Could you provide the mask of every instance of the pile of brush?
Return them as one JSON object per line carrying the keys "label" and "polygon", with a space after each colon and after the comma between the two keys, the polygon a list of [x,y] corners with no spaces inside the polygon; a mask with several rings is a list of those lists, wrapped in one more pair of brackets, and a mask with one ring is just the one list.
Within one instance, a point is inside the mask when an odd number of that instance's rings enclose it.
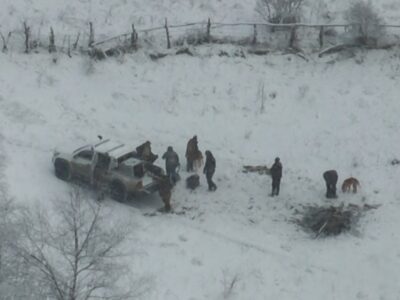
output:
{"label": "pile of brush", "polygon": [[324,207],[320,206],[307,206],[303,207],[303,211],[299,213],[303,216],[299,219],[295,219],[295,222],[307,231],[311,232],[316,237],[338,235],[351,229],[357,223],[359,219],[366,210],[375,209],[380,206],[376,205],[371,205],[365,204],[361,206],[353,204],[345,205]]}

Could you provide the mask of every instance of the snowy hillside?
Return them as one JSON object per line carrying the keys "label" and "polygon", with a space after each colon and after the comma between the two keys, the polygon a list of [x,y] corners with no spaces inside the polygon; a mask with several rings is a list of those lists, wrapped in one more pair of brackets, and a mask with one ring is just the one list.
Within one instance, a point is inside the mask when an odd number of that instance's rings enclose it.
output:
{"label": "snowy hillside", "polygon": [[[137,276],[146,276],[149,289],[141,299],[283,299],[389,300],[400,299],[400,227],[399,165],[392,165],[391,160],[400,158],[400,111],[399,98],[400,60],[399,49],[376,51],[354,50],[320,58],[310,54],[308,62],[295,55],[279,53],[257,56],[245,53],[245,58],[235,55],[243,49],[233,46],[207,45],[191,49],[195,56],[171,55],[153,62],[145,51],[97,62],[78,54],[70,58],[65,55],[51,56],[47,53],[22,54],[15,50],[0,54],[0,175],[0,191],[4,187],[17,204],[45,208],[51,212],[55,202],[63,201],[71,185],[55,177],[51,158],[54,150],[71,151],[102,136],[138,145],[150,139],[154,152],[160,155],[172,144],[183,163],[187,140],[197,133],[200,151],[212,150],[217,161],[215,178],[218,189],[213,193],[208,192],[205,178],[201,173],[201,186],[194,192],[187,191],[182,181],[175,187],[172,198],[173,214],[156,212],[163,205],[157,194],[124,204],[106,198],[103,203],[110,217],[109,226],[120,220],[132,222],[132,237],[124,247],[131,254],[126,265]],[[3,0],[0,6],[0,30],[4,33],[19,27],[25,19],[37,30],[47,31],[49,25],[66,34],[86,30],[88,20],[94,21],[97,35],[106,37],[128,31],[132,22],[143,28],[162,25],[166,16],[171,24],[204,20],[209,17],[219,21],[250,21],[255,19],[254,1],[197,1],[57,0]],[[341,203],[382,205],[377,209],[367,212],[353,231],[332,238],[315,239],[292,222],[297,210],[306,204],[337,205]],[[322,173],[329,169],[337,169],[340,183],[352,175],[360,180],[362,190],[356,195],[339,193],[339,199],[327,201]],[[242,165],[271,165],[276,156],[280,157],[284,168],[280,195],[271,199],[271,177],[263,175],[242,173]],[[332,21],[340,21],[347,1],[337,0],[326,4],[307,2],[305,21],[320,22],[320,11],[331,11]],[[386,0],[375,3],[387,23],[396,23],[400,13],[398,1]],[[189,175],[182,170],[180,174],[184,178]],[[156,163],[165,166],[160,158]]]}
{"label": "snowy hillside", "polygon": [[[68,184],[55,178],[50,160],[54,148],[71,150],[94,139],[97,134],[138,144],[147,139],[152,141],[154,151],[160,155],[168,145],[174,145],[183,161],[187,139],[198,134],[200,150],[213,150],[217,160],[217,193],[208,193],[204,177],[201,186],[195,193],[188,192],[180,182],[173,193],[173,207],[179,214],[144,216],[162,206],[158,196],[146,198],[126,206],[107,199],[105,205],[113,208],[115,217],[133,219],[135,240],[129,247],[137,254],[132,258],[131,267],[136,273],[149,275],[153,280],[152,289],[144,299],[222,299],[224,292],[224,280],[228,282],[237,275],[237,283],[231,299],[318,299],[327,295],[332,299],[397,299],[400,294],[398,283],[400,261],[398,225],[399,202],[397,180],[400,170],[389,162],[398,155],[399,129],[398,83],[400,59],[395,52],[358,52],[355,57],[335,60],[315,58],[308,63],[295,56],[281,55],[242,58],[217,56],[219,48],[197,48],[197,57],[177,56],[154,62],[141,54],[126,57],[122,63],[114,60],[93,64],[86,58],[61,57],[55,65],[48,55],[0,55],[0,64],[5,71],[1,73],[1,124],[2,150],[6,157],[4,177],[10,193],[18,203],[47,205],[68,190]],[[360,194],[347,196],[341,194],[339,199],[331,202],[383,204],[378,210],[370,212],[361,222],[357,232],[325,240],[314,240],[290,222],[298,205],[310,203],[327,204],[321,172],[331,168],[338,169],[340,180],[352,175],[360,179],[362,187]],[[241,173],[242,164],[270,164],[278,154],[285,165],[281,196],[270,199],[270,177]],[[261,101],[257,95],[262,84],[266,93],[265,112],[260,112]],[[235,52],[234,48],[224,47],[225,52]]]}

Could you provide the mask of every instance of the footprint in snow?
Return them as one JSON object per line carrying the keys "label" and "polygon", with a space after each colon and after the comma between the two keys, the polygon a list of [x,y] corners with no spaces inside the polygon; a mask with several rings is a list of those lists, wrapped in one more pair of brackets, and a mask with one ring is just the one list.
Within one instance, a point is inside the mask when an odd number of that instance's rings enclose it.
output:
{"label": "footprint in snow", "polygon": [[202,261],[198,258],[193,257],[191,261],[192,265],[198,266],[202,266],[203,265]]}
{"label": "footprint in snow", "polygon": [[188,240],[185,236],[181,235],[180,234],[179,239],[181,242],[186,242]]}

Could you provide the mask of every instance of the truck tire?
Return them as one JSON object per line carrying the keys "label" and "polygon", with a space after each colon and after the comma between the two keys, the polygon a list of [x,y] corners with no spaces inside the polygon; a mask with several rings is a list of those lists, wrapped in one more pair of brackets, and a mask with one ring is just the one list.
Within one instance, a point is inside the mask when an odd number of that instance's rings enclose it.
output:
{"label": "truck tire", "polygon": [[70,180],[71,176],[70,166],[69,165],[67,161],[61,159],[57,159],[54,164],[55,169],[55,173],[56,177],[62,180],[66,181]]}
{"label": "truck tire", "polygon": [[110,192],[111,198],[119,202],[125,202],[127,199],[127,192],[125,186],[119,181],[114,181],[113,183],[112,181],[110,188]]}

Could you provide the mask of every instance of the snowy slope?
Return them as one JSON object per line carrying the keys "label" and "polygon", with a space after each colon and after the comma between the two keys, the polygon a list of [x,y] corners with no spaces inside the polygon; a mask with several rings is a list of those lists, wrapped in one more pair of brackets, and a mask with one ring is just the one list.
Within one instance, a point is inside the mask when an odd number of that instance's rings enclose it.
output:
{"label": "snowy slope", "polygon": [[[70,186],[54,177],[51,161],[53,149],[72,150],[95,139],[98,134],[135,144],[151,139],[154,152],[162,154],[168,145],[173,145],[183,161],[187,139],[197,133],[201,150],[212,150],[217,160],[216,182],[219,190],[209,194],[203,176],[200,189],[193,193],[188,192],[180,182],[174,191],[172,203],[176,214],[150,214],[163,205],[157,195],[138,200],[126,205],[106,199],[104,203],[114,219],[133,220],[133,236],[126,249],[134,254],[128,265],[135,274],[148,276],[150,289],[144,299],[348,299],[400,299],[400,237],[398,232],[400,203],[398,182],[400,167],[390,165],[390,160],[399,156],[399,96],[400,60],[398,50],[367,52],[319,58],[311,55],[309,63],[293,55],[274,54],[263,57],[246,56],[248,58],[217,56],[221,49],[232,55],[237,47],[206,47],[192,49],[196,56],[170,56],[153,63],[144,52],[95,64],[84,57],[59,55],[56,65],[48,54],[23,55],[15,51],[0,55],[0,162],[1,185],[6,185],[8,194],[21,204],[51,208],[54,201],[62,201]],[[98,39],[129,31],[131,24],[144,28],[162,25],[166,16],[170,24],[205,20],[209,17],[220,22],[255,21],[254,0],[239,1],[115,0],[1,0],[1,32],[20,30],[24,19],[32,26],[34,35],[47,35],[49,26],[54,26],[57,36],[87,32],[88,21],[93,21]],[[300,204],[333,204],[341,203],[382,204],[379,209],[368,212],[355,231],[335,238],[314,240],[291,222]],[[349,176],[357,177],[361,183],[361,192],[356,195],[340,195],[337,201],[330,202],[324,198],[323,170],[337,168],[340,181]],[[284,170],[280,197],[270,199],[270,177],[241,173],[242,164],[271,164],[277,154],[282,159]],[[329,12],[330,22],[341,22],[348,0],[306,2],[304,22],[327,22],[321,16]],[[387,23],[398,23],[400,3],[394,0],[383,0],[374,4]],[[261,112],[260,89],[265,91],[265,111]],[[236,277],[237,281],[231,294],[227,293],[230,283]]]}
{"label": "snowy slope", "polygon": [[[60,56],[55,65],[48,54],[25,55],[12,53],[0,55],[0,87],[0,121],[1,147],[6,159],[4,172],[9,194],[19,203],[50,206],[68,191],[69,185],[55,178],[50,160],[53,149],[71,150],[94,139],[97,134],[136,144],[151,139],[154,152],[161,154],[169,144],[174,146],[183,161],[187,139],[197,133],[201,150],[211,149],[217,160],[216,182],[219,190],[209,194],[203,177],[201,187],[194,193],[188,192],[180,182],[173,192],[173,207],[178,214],[146,216],[162,205],[157,196],[137,200],[127,206],[107,199],[104,205],[113,211],[114,218],[135,220],[134,237],[127,247],[135,253],[129,265],[135,273],[149,275],[152,288],[143,299],[222,299],[227,296],[236,299],[400,299],[399,209],[398,182],[400,168],[389,164],[398,155],[400,107],[398,103],[400,58],[397,52],[357,52],[354,57],[328,57],[321,59],[314,57],[308,63],[296,56],[275,54],[264,57],[218,57],[220,49],[232,54],[237,49],[227,46],[222,48],[206,47],[195,49],[196,56],[170,56],[156,62],[151,61],[144,53],[94,64],[86,58]],[[357,231],[330,239],[314,240],[290,222],[300,203],[330,204],[324,197],[323,171],[332,168],[338,169],[340,180],[353,175],[361,181],[362,189],[358,195],[341,196],[334,202],[383,204],[378,210],[371,211],[363,218]],[[270,177],[241,173],[242,164],[270,164],[278,154],[285,168],[281,196],[270,199]],[[262,85],[266,91],[265,112],[260,112],[261,102],[258,93]],[[238,279],[231,295],[224,294],[235,275]]]}

